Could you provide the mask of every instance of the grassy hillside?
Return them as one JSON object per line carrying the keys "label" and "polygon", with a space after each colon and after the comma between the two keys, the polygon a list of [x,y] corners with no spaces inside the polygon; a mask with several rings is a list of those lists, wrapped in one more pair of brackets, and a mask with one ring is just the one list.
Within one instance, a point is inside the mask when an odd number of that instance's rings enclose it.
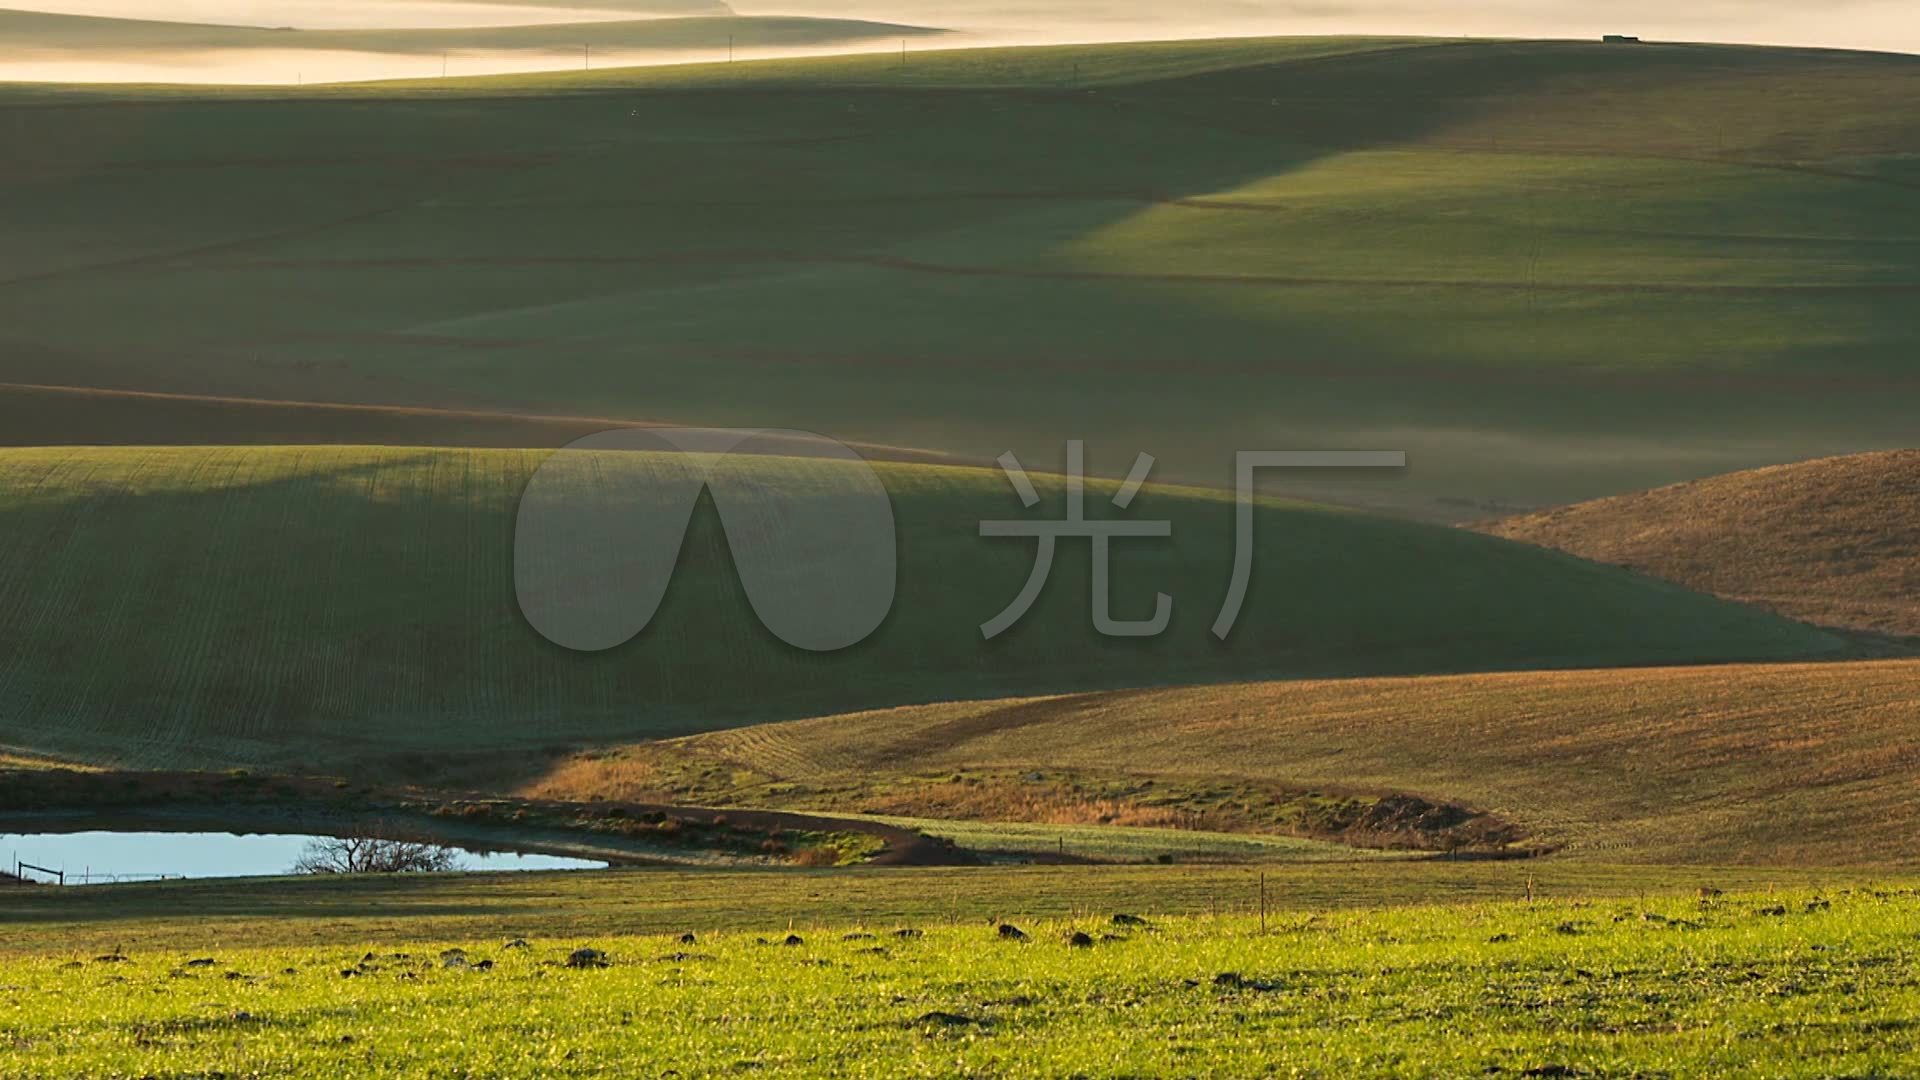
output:
{"label": "grassy hillside", "polygon": [[1580,859],[1824,866],[1920,864],[1920,846],[1911,829],[1913,787],[1920,777],[1919,663],[1871,663],[1587,671],[1247,684],[949,704],[749,728],[579,759],[561,766],[534,790],[577,797],[655,792],[707,802],[845,808],[917,800],[973,816],[1018,816],[1036,810],[1064,821],[1077,806],[1092,806],[1104,821],[1186,810],[1199,822],[1259,821],[1259,801],[1267,791],[1409,792],[1489,810]]}
{"label": "grassy hillside", "polygon": [[291,399],[476,407],[800,428],[987,459],[1011,447],[1037,461],[1078,435],[1119,463],[1146,449],[1172,478],[1221,485],[1233,449],[1307,446],[1404,447],[1416,466],[1396,482],[1300,481],[1294,488],[1453,520],[1631,490],[1742,467],[1909,442],[1920,187],[1920,60],[1884,55],[1720,47],[1304,39],[938,52],[266,93],[21,88],[0,92],[0,226],[0,379]]}
{"label": "grassy hillside", "polygon": [[[39,384],[0,383],[0,446],[98,446],[110,436],[111,445],[178,445],[182,432],[191,432],[201,445],[240,445],[279,442],[289,445],[344,444],[390,447],[419,446],[553,449],[632,422],[612,418],[499,410],[344,404],[228,396],[115,390]],[[978,466],[984,464],[911,447],[855,443],[867,459]]]}
{"label": "grassy hillside", "polygon": [[[836,653],[800,653],[764,631],[742,592],[711,507],[696,513],[678,572],[651,628],[627,645],[597,654],[569,653],[534,635],[515,606],[512,539],[517,498],[544,452],[310,448],[5,450],[0,462],[0,744],[125,764],[338,763],[415,752],[436,755],[684,733],[739,723],[914,702],[1226,678],[1693,661],[1820,654],[1840,644],[1817,631],[1626,573],[1470,533],[1291,504],[1268,503],[1257,517],[1253,588],[1229,644],[1208,632],[1231,577],[1231,498],[1183,489],[1148,489],[1126,516],[1172,521],[1173,538],[1114,543],[1114,616],[1144,618],[1158,590],[1175,597],[1171,629],[1155,639],[1103,639],[1091,630],[1086,542],[1063,541],[1047,590],[1021,624],[987,642],[978,628],[1013,600],[1034,562],[1031,541],[980,538],[979,521],[1023,516],[1019,501],[998,472],[918,465],[879,465],[899,534],[898,592],[887,622],[861,644]],[[815,459],[731,458],[725,468],[773,493],[822,490],[840,465]],[[607,482],[653,483],[682,469],[678,458],[616,453],[601,466]],[[1043,479],[1033,517],[1064,517],[1061,485]],[[1097,485],[1088,494],[1090,516],[1116,515]]]}
{"label": "grassy hillside", "polygon": [[1920,450],[1833,458],[1739,473],[1488,523],[1482,531],[1568,551],[1597,561],[1628,566],[1701,590],[1759,605],[1814,623],[1920,638]]}

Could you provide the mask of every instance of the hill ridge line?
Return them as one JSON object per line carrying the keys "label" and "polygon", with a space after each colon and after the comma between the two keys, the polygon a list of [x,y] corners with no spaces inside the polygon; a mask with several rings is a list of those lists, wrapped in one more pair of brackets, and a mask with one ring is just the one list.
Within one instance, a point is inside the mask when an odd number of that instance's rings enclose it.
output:
{"label": "hill ridge line", "polygon": [[744,250],[643,255],[457,256],[405,256],[358,258],[203,260],[186,255],[179,261],[200,266],[241,266],[262,269],[430,269],[479,266],[503,267],[657,265],[765,262],[857,266],[948,276],[1077,281],[1129,281],[1281,288],[1370,288],[1540,292],[1587,294],[1776,295],[1898,295],[1920,292],[1920,281],[1833,283],[1722,283],[1482,280],[1437,278],[1381,278],[1255,274],[1160,273],[961,265],[895,256]]}
{"label": "hill ridge line", "polygon": [[[339,402],[83,386],[22,382],[0,382],[0,392],[18,391],[79,396],[299,409],[318,411],[346,411],[398,416],[428,416],[452,418],[592,425],[603,424],[610,428],[722,430],[711,426],[654,419],[626,419],[582,415],[376,403]],[[984,459],[979,461],[930,449],[875,443],[849,442],[851,448],[903,455],[878,459],[906,463],[944,464],[962,467],[989,467],[992,463]],[[527,447],[522,449],[544,450],[552,447]],[[285,445],[302,446],[314,444],[294,443]],[[383,444],[336,444],[378,446]]]}

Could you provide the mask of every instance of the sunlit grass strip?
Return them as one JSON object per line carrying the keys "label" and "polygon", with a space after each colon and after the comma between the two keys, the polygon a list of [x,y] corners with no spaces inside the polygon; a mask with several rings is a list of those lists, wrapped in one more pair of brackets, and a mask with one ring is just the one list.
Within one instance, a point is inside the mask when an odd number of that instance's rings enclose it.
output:
{"label": "sunlit grass strip", "polygon": [[[0,1000],[9,1076],[173,1074],[591,1076],[755,1072],[797,1076],[1056,1075],[1111,1076],[1332,1072],[1342,1076],[1477,1075],[1899,1075],[1914,1051],[1917,891],[1905,887],[1439,907],[1269,916],[1194,917],[1115,921],[1129,911],[1091,910],[1071,919],[1017,922],[1023,941],[989,923],[768,926],[759,931],[613,938],[518,933],[297,949],[163,948],[99,954],[47,953],[10,961]],[[584,970],[566,966],[576,949],[600,949],[611,966]]]}

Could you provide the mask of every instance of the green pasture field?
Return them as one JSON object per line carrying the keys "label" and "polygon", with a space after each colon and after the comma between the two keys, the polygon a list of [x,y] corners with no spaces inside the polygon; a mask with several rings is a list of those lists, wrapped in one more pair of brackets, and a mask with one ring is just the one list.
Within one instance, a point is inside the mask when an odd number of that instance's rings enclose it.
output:
{"label": "green pasture field", "polygon": [[[1631,897],[1182,917],[1148,914],[1146,926],[1116,924],[1110,905],[1035,921],[1004,913],[1028,938],[1005,939],[990,920],[934,924],[896,918],[712,932],[689,920],[649,937],[509,930],[356,941],[332,931],[307,944],[208,944],[203,933],[97,952],[57,940],[21,948],[10,934],[0,999],[6,1075],[17,1077],[181,1075],[724,1075],[881,1076],[990,1075],[1612,1076],[1687,1075],[1810,1077],[1901,1075],[1915,1058],[1916,890],[1838,886],[1693,897]],[[575,970],[564,963],[580,947],[601,950],[610,967]]]}
{"label": "green pasture field", "polygon": [[[979,627],[1013,601],[1034,564],[1032,540],[980,537],[980,520],[1065,517],[1061,481],[1037,477],[1044,499],[1028,512],[998,471],[883,463],[876,467],[893,505],[899,562],[892,614],[863,643],[832,653],[806,653],[774,638],[751,609],[712,507],[696,512],[670,589],[649,628],[627,644],[598,653],[571,653],[537,635],[517,607],[512,544],[519,494],[547,452],[321,447],[0,450],[0,746],[122,767],[397,767],[410,781],[463,756],[513,750],[523,769],[542,769],[538,748],[684,734],[734,724],[962,698],[1257,677],[1667,663],[1843,654],[1845,643],[1819,630],[1564,555],[1457,530],[1273,500],[1255,514],[1256,562],[1242,619],[1224,645],[1209,632],[1232,577],[1234,507],[1229,494],[1150,487],[1124,514],[1173,522],[1172,538],[1113,542],[1113,613],[1120,619],[1150,615],[1155,591],[1174,596],[1173,622],[1158,638],[1105,638],[1092,630],[1086,542],[1064,541],[1042,597],[1014,628],[988,642]],[[806,497],[847,465],[802,458],[732,456],[718,469],[740,480],[729,487]],[[689,468],[680,456],[609,453],[581,500],[607,499]],[[1088,514],[1115,517],[1110,484],[1089,484]]]}
{"label": "green pasture field", "polygon": [[1431,856],[1384,859],[1361,853],[1350,859],[1245,866],[1226,864],[718,869],[659,868],[547,873],[392,875],[175,881],[62,888],[7,885],[0,895],[0,955],[92,956],[122,947],[132,952],[312,946],[390,946],[418,940],[478,940],[496,936],[560,939],[723,931],[818,930],[849,926],[962,924],[1001,918],[1056,921],[1118,911],[1154,916],[1255,914],[1264,884],[1269,911],[1298,913],[1420,905],[1615,898],[1693,895],[1701,888],[1754,892],[1874,885],[1908,876],[1897,869],[1625,864],[1557,858],[1496,860]]}
{"label": "green pasture field", "polygon": [[[1146,450],[1172,479],[1224,486],[1237,448],[1406,448],[1414,465],[1398,479],[1297,479],[1286,488],[1453,521],[1760,464],[1909,442],[1920,222],[1920,61],[1895,55],[1730,47],[1373,39],[1280,39],[908,53],[308,90],[0,87],[1,381],[543,412],[818,430],[840,439],[1054,463],[1063,439],[1083,436],[1111,474]],[[76,411],[73,425],[115,442],[114,425]]]}

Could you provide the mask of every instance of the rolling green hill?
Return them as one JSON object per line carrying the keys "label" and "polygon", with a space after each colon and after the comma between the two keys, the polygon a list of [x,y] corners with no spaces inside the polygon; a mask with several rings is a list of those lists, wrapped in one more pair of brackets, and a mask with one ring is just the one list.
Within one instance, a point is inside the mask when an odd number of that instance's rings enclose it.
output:
{"label": "rolling green hill", "polygon": [[0,89],[0,228],[0,381],[793,427],[987,460],[1011,447],[1033,461],[1082,436],[1110,462],[1153,452],[1170,479],[1224,485],[1234,449],[1404,447],[1415,467],[1392,482],[1304,481],[1291,490],[1451,520],[1599,496],[1748,466],[1909,443],[1920,263],[1920,59],[1890,55],[1708,46],[1285,39],[936,52],[294,91]]}
{"label": "rolling green hill", "polygon": [[[742,591],[712,508],[696,514],[672,585],[651,627],[626,645],[596,654],[570,653],[536,636],[515,604],[513,536],[518,497],[545,452],[311,447],[11,450],[0,456],[0,746],[112,764],[208,766],[257,763],[311,769],[407,759],[415,773],[475,753],[666,736],[745,723],[918,702],[1249,677],[1374,674],[1801,656],[1834,652],[1842,643],[1817,631],[1613,569],[1462,531],[1287,503],[1266,503],[1257,516],[1253,588],[1227,645],[1208,632],[1232,574],[1232,499],[1193,489],[1147,488],[1125,516],[1173,522],[1172,538],[1114,542],[1114,616],[1144,618],[1159,591],[1175,598],[1171,627],[1157,639],[1108,639],[1092,632],[1086,542],[1065,539],[1045,591],[1022,622],[988,642],[978,628],[1011,602],[1033,566],[1033,542],[979,537],[980,520],[1023,517],[1020,502],[998,472],[902,463],[876,466],[893,503],[898,539],[898,590],[889,617],[866,641],[836,653],[802,653],[763,629]],[[778,498],[821,489],[843,465],[806,458],[735,457],[725,467]],[[611,453],[600,467],[609,482],[673,475],[681,458]],[[1039,477],[1043,501],[1024,516],[1062,518],[1061,484]],[[1092,487],[1088,513],[1113,516],[1108,487]],[[594,486],[581,499],[614,497]]]}
{"label": "rolling green hill", "polygon": [[1909,450],[1831,458],[1739,473],[1487,523],[1482,531],[1566,551],[1601,562],[1626,566],[1698,589],[1824,625],[1920,639],[1920,451]]}
{"label": "rolling green hill", "polygon": [[987,820],[1117,821],[1291,832],[1305,791],[1324,799],[1402,793],[1465,804],[1526,830],[1531,843],[1558,847],[1560,860],[1822,867],[1920,865],[1920,843],[1910,825],[1920,737],[1920,663],[1901,661],[1522,673],[1218,685],[941,704],[743,728],[615,751],[597,751],[560,764],[528,790],[571,798],[663,797],[719,805],[893,810],[916,805],[927,815]]}

